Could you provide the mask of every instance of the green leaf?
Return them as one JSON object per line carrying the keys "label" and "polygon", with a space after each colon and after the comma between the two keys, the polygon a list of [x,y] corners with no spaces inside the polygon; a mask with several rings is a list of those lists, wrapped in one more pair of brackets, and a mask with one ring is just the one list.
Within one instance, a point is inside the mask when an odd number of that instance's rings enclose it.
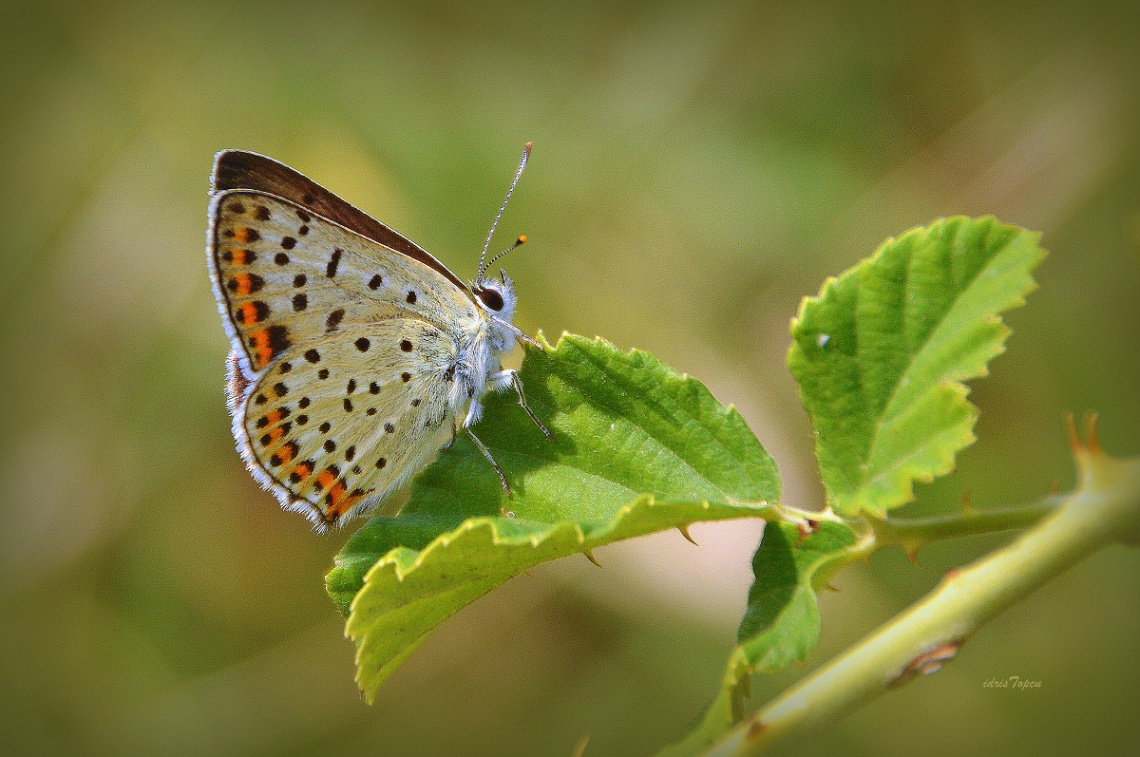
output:
{"label": "green leaf", "polygon": [[956,453],[975,440],[972,432],[977,413],[962,382],[986,374],[988,361],[1002,351],[1008,331],[998,314],[1024,303],[1024,296],[1036,287],[1030,272],[1046,254],[1038,245],[1039,235],[987,218],[956,217],[913,230],[883,244],[874,256],[824,285],[818,297],[805,299],[791,329],[793,340],[787,363],[799,384],[802,401],[814,422],[817,439],[816,450],[830,505],[840,514],[853,515],[865,510],[880,513],[913,499],[913,481],[929,481],[952,470]]}
{"label": "green leaf", "polygon": [[821,627],[817,593],[836,572],[863,554],[854,530],[841,522],[824,520],[811,533],[804,535],[795,523],[767,522],[760,546],[753,559],[754,583],[749,593],[748,607],[738,632],[739,643],[730,657],[718,695],[696,726],[680,741],[662,751],[662,757],[679,757],[700,751],[715,741],[744,716],[744,701],[749,694],[751,673],[771,673],[806,658],[817,644]]}
{"label": "green leaf", "polygon": [[780,491],[775,465],[735,410],[721,406],[697,380],[675,373],[645,352],[622,353],[606,342],[564,334],[556,347],[528,352],[521,373],[530,407],[556,435],[548,441],[516,404],[513,394],[491,397],[477,431],[507,475],[513,495],[505,496],[494,470],[464,435],[414,482],[409,503],[397,518],[373,518],[347,542],[327,580],[329,593],[348,616],[347,633],[357,642],[358,683],[369,700],[383,680],[445,619],[471,601],[530,566],[619,540],[700,521],[745,517],[772,517]]}

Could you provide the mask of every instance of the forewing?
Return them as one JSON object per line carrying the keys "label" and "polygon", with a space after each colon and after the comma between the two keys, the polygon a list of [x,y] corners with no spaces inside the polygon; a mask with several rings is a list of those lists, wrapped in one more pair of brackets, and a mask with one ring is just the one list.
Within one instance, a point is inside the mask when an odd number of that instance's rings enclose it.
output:
{"label": "forewing", "polygon": [[466,288],[463,282],[433,256],[411,241],[288,166],[260,154],[239,150],[225,150],[217,153],[211,182],[213,191],[217,192],[233,189],[249,189],[283,198],[422,263],[435,270],[461,289]]}
{"label": "forewing", "polygon": [[452,434],[454,417],[447,402],[449,373],[456,352],[455,342],[435,325],[419,319],[395,318],[369,324],[344,325],[334,334],[323,334],[286,349],[260,379],[239,389],[244,393],[234,404],[234,430],[247,463],[256,478],[277,495],[284,507],[305,513],[318,527],[344,522],[374,508],[418,471]]}
{"label": "forewing", "polygon": [[347,228],[289,200],[258,191],[241,189],[218,192],[212,200],[208,251],[215,292],[231,337],[250,367],[250,379],[284,353],[347,328],[388,318],[418,318],[453,332],[460,322],[479,317],[467,291],[432,267]]}

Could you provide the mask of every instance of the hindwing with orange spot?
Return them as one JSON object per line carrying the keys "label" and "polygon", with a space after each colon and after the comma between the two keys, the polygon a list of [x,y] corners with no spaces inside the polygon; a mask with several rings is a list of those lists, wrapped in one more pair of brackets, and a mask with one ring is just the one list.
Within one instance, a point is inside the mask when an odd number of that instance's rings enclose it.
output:
{"label": "hindwing with orange spot", "polygon": [[[317,525],[339,524],[371,509],[415,474],[452,434],[455,417],[447,399],[450,379],[447,368],[454,359],[454,343],[438,328],[422,320],[393,318],[366,325],[354,325],[285,349],[246,388],[236,407],[238,444],[250,470],[290,508],[307,513]],[[231,372],[242,368],[231,362]]]}

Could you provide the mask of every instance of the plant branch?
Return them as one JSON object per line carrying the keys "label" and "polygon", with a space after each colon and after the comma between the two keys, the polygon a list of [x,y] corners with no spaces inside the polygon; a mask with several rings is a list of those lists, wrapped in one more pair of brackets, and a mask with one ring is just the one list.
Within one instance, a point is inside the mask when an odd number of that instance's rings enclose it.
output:
{"label": "plant branch", "polygon": [[925,519],[897,519],[885,517],[866,516],[875,535],[877,549],[895,544],[903,546],[912,560],[920,547],[930,542],[1024,528],[1032,526],[1057,509],[1068,499],[1068,495],[1054,494],[1032,504],[1011,508],[991,510],[974,510],[966,507],[961,513]]}
{"label": "plant branch", "polygon": [[743,756],[786,752],[803,744],[832,723],[889,690],[918,676],[937,672],[982,625],[1076,563],[1112,542],[1136,544],[1140,535],[1140,457],[1119,461],[1104,454],[1090,425],[1088,445],[1080,445],[1074,436],[1074,449],[1081,475],[1080,486],[1050,515],[1009,545],[959,571],[951,571],[935,592],[736,726],[704,754]]}

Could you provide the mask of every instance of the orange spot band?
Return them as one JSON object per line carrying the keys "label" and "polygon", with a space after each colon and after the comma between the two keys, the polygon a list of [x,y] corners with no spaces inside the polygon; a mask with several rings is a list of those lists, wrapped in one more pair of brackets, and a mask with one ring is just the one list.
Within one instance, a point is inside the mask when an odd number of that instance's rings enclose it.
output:
{"label": "orange spot band", "polygon": [[[276,453],[282,464],[290,462],[295,456],[298,449],[296,443],[287,443]],[[274,435],[274,442],[281,435],[281,428],[276,428],[270,433]]]}
{"label": "orange spot band", "polygon": [[328,495],[330,502],[329,515],[341,515],[353,506],[361,498],[361,494],[355,492],[348,494],[343,483],[338,481]]}
{"label": "orange spot band", "polygon": [[270,345],[270,339],[267,329],[260,329],[250,333],[248,337],[249,342],[252,349],[255,362],[255,367],[260,368],[264,366],[269,362],[273,355],[273,351]]}
{"label": "orange spot band", "polygon": [[330,488],[336,481],[336,476],[330,471],[326,469],[317,476],[317,485],[322,489]]}
{"label": "orange spot band", "polygon": [[258,307],[253,302],[243,304],[237,308],[238,318],[242,325],[246,326],[250,326],[259,322],[262,318]]}

